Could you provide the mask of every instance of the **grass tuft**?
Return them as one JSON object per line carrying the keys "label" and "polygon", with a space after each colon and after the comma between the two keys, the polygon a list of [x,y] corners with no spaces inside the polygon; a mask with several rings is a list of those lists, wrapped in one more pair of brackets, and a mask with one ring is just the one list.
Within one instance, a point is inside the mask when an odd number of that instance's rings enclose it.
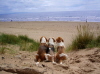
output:
{"label": "grass tuft", "polygon": [[0,47],[0,54],[4,54],[6,51],[6,47]]}
{"label": "grass tuft", "polygon": [[19,35],[18,37],[21,41],[30,42],[34,42],[34,40],[29,38],[25,35],[26,36],[22,35]]}
{"label": "grass tuft", "polygon": [[98,36],[90,42],[87,46],[87,48],[99,47],[100,49],[100,36]]}
{"label": "grass tuft", "polygon": [[77,25],[77,29],[78,33],[74,39],[73,40],[71,45],[69,45],[67,50],[69,51],[72,50],[78,50],[88,48],[95,47],[99,47],[100,45],[100,35],[99,35],[96,37],[93,31],[92,33],[89,27],[89,25],[85,25],[81,26],[82,25],[78,26]]}

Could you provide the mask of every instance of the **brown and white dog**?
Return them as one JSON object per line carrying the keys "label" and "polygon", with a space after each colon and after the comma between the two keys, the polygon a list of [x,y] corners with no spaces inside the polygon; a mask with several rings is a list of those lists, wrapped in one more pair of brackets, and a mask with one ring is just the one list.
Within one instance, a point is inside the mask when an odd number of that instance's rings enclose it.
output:
{"label": "brown and white dog", "polygon": [[48,41],[48,48],[45,55],[46,61],[52,61],[52,63],[56,63],[54,62],[55,60],[55,46],[54,48],[55,43],[55,39],[53,38],[49,38]]}
{"label": "brown and white dog", "polygon": [[62,61],[67,59],[69,57],[63,52],[65,52],[65,48],[64,41],[61,37],[58,37],[56,40],[57,46],[57,50],[56,59],[61,65],[62,63]]}
{"label": "brown and white dog", "polygon": [[43,36],[40,38],[40,45],[38,51],[36,55],[36,62],[37,60],[36,65],[40,64],[39,63],[39,62],[45,60],[45,55],[48,47],[47,42],[47,38]]}

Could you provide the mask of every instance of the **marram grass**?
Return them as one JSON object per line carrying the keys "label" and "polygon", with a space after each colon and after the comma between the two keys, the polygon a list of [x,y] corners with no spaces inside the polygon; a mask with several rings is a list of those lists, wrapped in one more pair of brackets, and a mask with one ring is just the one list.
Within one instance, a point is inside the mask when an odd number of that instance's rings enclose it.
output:
{"label": "marram grass", "polygon": [[32,39],[28,38],[28,36],[24,35],[15,36],[15,35],[10,34],[6,34],[2,33],[4,34],[0,34],[0,51],[1,53],[5,53],[5,50],[8,50],[8,48],[2,46],[5,46],[9,44],[12,45],[18,45],[20,48],[20,50],[25,51],[36,51],[38,48],[39,44],[40,43]]}
{"label": "marram grass", "polygon": [[[89,25],[81,25],[83,26],[79,25],[78,27],[77,25],[77,30],[78,34],[76,36],[73,40],[71,44],[72,45],[69,45],[67,49],[68,51],[73,50],[78,50],[87,48],[96,47],[100,47],[100,35],[99,35],[96,37],[93,31],[92,33],[89,27]],[[99,31],[99,33],[100,33],[100,32]]]}

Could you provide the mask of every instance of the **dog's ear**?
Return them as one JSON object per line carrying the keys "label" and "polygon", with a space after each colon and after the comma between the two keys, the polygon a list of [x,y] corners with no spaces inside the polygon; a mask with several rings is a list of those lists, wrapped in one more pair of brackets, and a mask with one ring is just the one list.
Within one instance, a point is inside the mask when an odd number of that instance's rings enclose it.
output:
{"label": "dog's ear", "polygon": [[58,38],[57,37],[56,42],[58,42]]}
{"label": "dog's ear", "polygon": [[60,42],[59,36],[57,39],[56,37],[56,42]]}
{"label": "dog's ear", "polygon": [[43,37],[40,37],[40,43],[42,38]]}
{"label": "dog's ear", "polygon": [[61,36],[60,39],[63,43],[64,41],[62,37]]}
{"label": "dog's ear", "polygon": [[56,39],[52,38],[54,42],[56,41],[54,40]]}
{"label": "dog's ear", "polygon": [[49,42],[50,38],[46,41]]}
{"label": "dog's ear", "polygon": [[48,40],[45,36],[46,42],[48,42]]}
{"label": "dog's ear", "polygon": [[62,41],[63,42],[64,42],[63,38]]}

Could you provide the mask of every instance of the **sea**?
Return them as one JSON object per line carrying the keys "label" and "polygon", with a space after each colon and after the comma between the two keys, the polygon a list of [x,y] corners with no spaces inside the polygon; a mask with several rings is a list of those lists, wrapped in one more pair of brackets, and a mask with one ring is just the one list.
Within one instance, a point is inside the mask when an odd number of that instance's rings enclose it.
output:
{"label": "sea", "polygon": [[0,21],[5,21],[3,22],[8,21],[68,21],[83,22],[100,22],[100,11],[99,10],[97,11],[67,11],[53,12],[26,12],[14,13],[0,14]]}

